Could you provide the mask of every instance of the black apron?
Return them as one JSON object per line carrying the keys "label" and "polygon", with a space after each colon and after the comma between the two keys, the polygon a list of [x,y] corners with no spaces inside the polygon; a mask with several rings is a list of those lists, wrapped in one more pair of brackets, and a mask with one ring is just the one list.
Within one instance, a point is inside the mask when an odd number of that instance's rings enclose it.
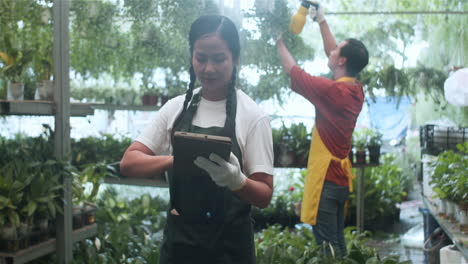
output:
{"label": "black apron", "polygon": [[[255,251],[253,226],[250,214],[251,205],[243,201],[227,188],[218,186],[214,183],[206,172],[200,169],[193,169],[189,170],[175,166],[169,178],[170,198],[170,207],[167,213],[167,222],[164,232],[164,238],[160,253],[160,264],[189,264],[193,263],[214,264],[255,264]],[[191,125],[197,109],[201,93],[194,95],[190,105],[175,130],[180,131],[226,136],[230,137],[232,141],[232,152],[238,159],[240,164],[243,164],[241,152],[235,134],[236,100],[232,101],[233,110],[231,116],[227,116],[224,127],[215,127],[203,128]],[[174,215],[169,212],[175,208],[180,215]]]}

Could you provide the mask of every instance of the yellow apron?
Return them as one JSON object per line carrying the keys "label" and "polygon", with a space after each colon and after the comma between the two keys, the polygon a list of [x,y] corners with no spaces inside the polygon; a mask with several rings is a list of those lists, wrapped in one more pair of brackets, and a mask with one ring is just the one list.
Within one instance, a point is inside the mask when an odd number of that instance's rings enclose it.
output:
{"label": "yellow apron", "polygon": [[[326,174],[331,161],[332,160],[339,161],[343,170],[348,178],[349,188],[350,192],[353,192],[352,181],[355,177],[352,173],[351,169],[352,167],[351,163],[348,157],[344,159],[340,159],[332,155],[323,142],[315,125],[314,127],[309,153],[307,172],[305,180],[304,191],[301,212],[301,222],[313,225],[315,225],[317,217],[320,198]],[[336,80],[343,82],[351,82],[356,79],[346,77]]]}

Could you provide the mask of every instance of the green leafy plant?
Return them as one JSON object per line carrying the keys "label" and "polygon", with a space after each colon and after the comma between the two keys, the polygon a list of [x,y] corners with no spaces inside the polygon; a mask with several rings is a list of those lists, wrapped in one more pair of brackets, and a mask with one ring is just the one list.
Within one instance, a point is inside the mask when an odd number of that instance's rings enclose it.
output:
{"label": "green leafy plant", "polygon": [[430,183],[433,187],[436,196],[442,199],[447,199],[457,203],[465,203],[468,198],[468,182],[467,178],[468,172],[468,141],[463,144],[458,144],[457,146],[458,152],[451,150],[443,152],[437,156],[437,160],[433,165],[433,172]]}
{"label": "green leafy plant", "polygon": [[[73,203],[76,205],[80,205],[86,202],[95,202],[100,188],[101,183],[103,182],[106,177],[117,177],[116,171],[114,167],[103,162],[97,163],[90,163],[82,166],[80,171],[75,171],[73,179]],[[85,187],[90,183],[91,187],[89,191],[85,191]]]}
{"label": "green leafy plant", "polygon": [[290,171],[284,176],[291,180],[287,185],[277,186],[274,191],[271,201],[267,208],[261,209],[254,207],[252,209],[252,217],[255,222],[255,229],[260,230],[268,226],[276,224],[287,227],[293,228],[300,221],[295,211],[295,205],[302,201],[305,169],[298,173]]}
{"label": "green leafy plant", "polygon": [[291,136],[291,140],[293,145],[292,148],[296,155],[298,165],[302,166],[306,166],[310,147],[311,137],[311,132],[308,131],[305,125],[302,122],[298,124],[291,124],[289,131]]}
{"label": "green leafy plant", "polygon": [[102,134],[102,137],[86,137],[78,140],[72,139],[71,146],[72,144],[72,164],[80,168],[85,164],[102,163],[112,163],[120,160],[127,147],[131,144],[131,139],[127,137],[122,137],[120,138],[114,135],[108,134]]}
{"label": "green leafy plant", "polygon": [[353,146],[355,147],[356,151],[356,152],[360,152],[365,151],[365,150],[367,146],[367,136],[366,129],[358,129],[360,130],[355,130],[352,137]]}
{"label": "green leafy plant", "polygon": [[[382,156],[382,161],[380,166],[367,169],[364,176],[364,190],[365,188],[364,199],[366,202],[366,209],[364,217],[364,223],[367,223],[366,229],[374,229],[378,228],[378,224],[389,226],[384,221],[390,221],[388,224],[392,223],[398,219],[399,215],[399,210],[397,206],[407,194],[405,191],[405,187],[410,179],[403,173],[396,160],[395,154],[390,153]],[[355,218],[356,198],[356,192],[350,193],[350,201],[347,220],[348,218],[352,225]],[[356,186],[356,181],[353,185]]]}
{"label": "green leafy plant", "polygon": [[382,140],[383,134],[379,131],[375,129],[366,129],[367,142],[367,146],[370,147],[381,146],[383,142]]}
{"label": "green leafy plant", "polygon": [[32,61],[33,51],[31,50],[22,50],[16,47],[13,47],[11,41],[6,35],[3,42],[5,50],[0,52],[0,58],[3,60],[4,66],[2,69],[2,74],[9,80],[13,82],[21,82],[22,75],[24,71],[28,64]]}
{"label": "green leafy plant", "polygon": [[392,264],[410,264],[412,261],[406,261],[400,262],[398,257],[391,256],[382,258],[378,255],[374,249],[364,246],[369,233],[358,234],[354,228],[346,228],[345,231],[347,242],[348,255],[341,258],[334,256],[327,256],[323,251],[322,247],[315,245],[314,238],[312,231],[306,227],[293,230],[289,230],[278,225],[274,225],[256,234],[255,241],[257,252],[257,263],[262,264],[294,264],[298,263],[303,264],[311,263],[330,264],[364,263],[375,264],[379,263]]}

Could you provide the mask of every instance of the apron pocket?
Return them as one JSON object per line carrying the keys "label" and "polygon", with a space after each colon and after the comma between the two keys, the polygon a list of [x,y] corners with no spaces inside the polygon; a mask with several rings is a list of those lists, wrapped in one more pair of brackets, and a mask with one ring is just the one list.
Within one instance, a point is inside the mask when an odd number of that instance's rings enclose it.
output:
{"label": "apron pocket", "polygon": [[167,226],[168,230],[168,239],[171,245],[176,245],[179,247],[187,246],[201,249],[212,250],[210,249],[218,250],[222,248],[222,243],[220,243],[224,225],[219,223],[208,223],[192,222],[188,221],[182,216],[173,215],[169,213],[168,216]]}

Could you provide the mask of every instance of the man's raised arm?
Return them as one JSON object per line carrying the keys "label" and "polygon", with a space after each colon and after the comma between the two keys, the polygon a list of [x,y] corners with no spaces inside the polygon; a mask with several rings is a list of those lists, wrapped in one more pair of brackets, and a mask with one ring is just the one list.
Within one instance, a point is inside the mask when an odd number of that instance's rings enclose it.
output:
{"label": "man's raised arm", "polygon": [[331,32],[327,22],[324,17],[323,7],[319,5],[318,9],[317,10],[315,6],[310,6],[310,15],[311,19],[319,24],[320,30],[322,36],[325,53],[326,53],[327,57],[329,57],[332,50],[336,48],[337,45],[334,37]]}

